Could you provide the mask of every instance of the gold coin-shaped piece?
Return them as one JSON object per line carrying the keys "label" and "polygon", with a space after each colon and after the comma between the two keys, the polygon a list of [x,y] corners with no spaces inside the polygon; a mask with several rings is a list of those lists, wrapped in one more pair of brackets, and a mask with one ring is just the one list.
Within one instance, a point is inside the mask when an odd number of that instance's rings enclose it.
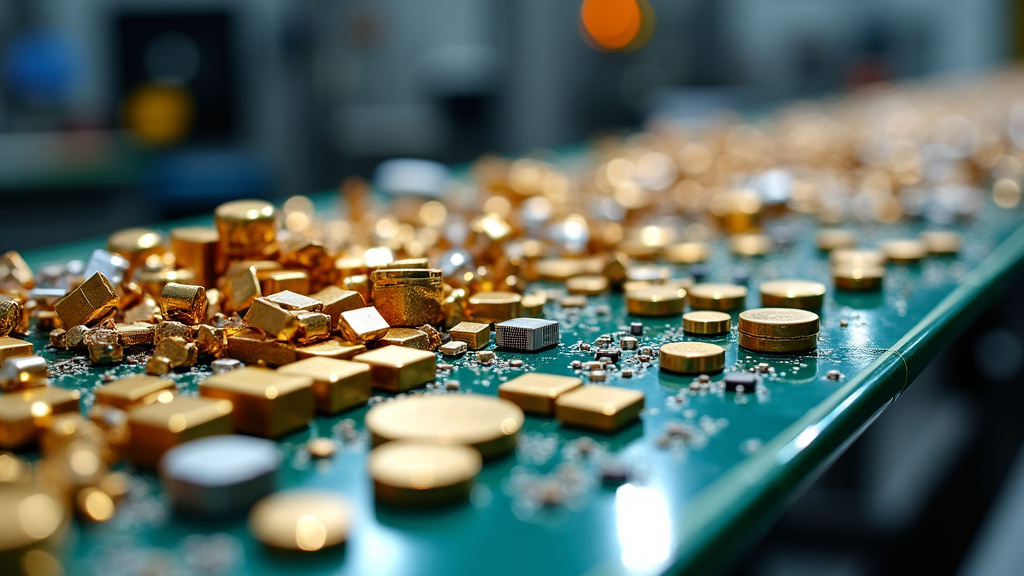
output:
{"label": "gold coin-shaped piece", "polygon": [[598,295],[607,292],[609,288],[609,281],[605,276],[599,275],[582,275],[571,278],[566,281],[566,289],[570,294],[579,295]]}
{"label": "gold coin-shaped piece", "polygon": [[271,203],[261,200],[237,200],[224,203],[218,206],[215,210],[215,218],[220,221],[236,223],[258,222],[263,221],[274,220],[276,216],[276,209]]}
{"label": "gold coin-shaped piece", "polygon": [[488,324],[506,321],[521,315],[522,296],[513,292],[503,291],[489,291],[485,292],[479,292],[469,297],[468,302],[469,313],[474,321]]}
{"label": "gold coin-shaped piece", "polygon": [[702,242],[683,242],[666,246],[663,251],[663,256],[666,261],[674,263],[691,264],[703,262],[709,259],[711,255],[712,249],[709,244]]}
{"label": "gold coin-shaped piece", "polygon": [[162,254],[166,249],[164,243],[164,237],[159,231],[143,228],[130,228],[115,232],[108,237],[107,248],[110,252],[118,253],[133,263],[144,260],[146,256],[153,254]]}
{"label": "gold coin-shaped piece", "polygon": [[766,307],[787,307],[817,310],[821,308],[826,290],[826,285],[816,282],[801,280],[775,280],[765,282],[760,285],[760,290],[762,305]]}
{"label": "gold coin-shaped piece", "polygon": [[856,233],[851,230],[831,228],[820,230],[816,235],[816,244],[819,249],[823,251],[830,251],[842,248],[852,248],[856,246],[858,241]]}
{"label": "gold coin-shaped piece", "polygon": [[482,458],[476,450],[467,446],[430,444],[417,441],[396,441],[383,444],[370,451],[367,464],[370,476],[373,480],[376,499],[397,505],[412,506],[424,506],[444,504],[467,498],[477,475],[482,468]]}
{"label": "gold coin-shaped piece", "polygon": [[950,230],[933,230],[921,232],[919,237],[929,254],[936,255],[952,255],[959,252],[963,241],[961,233]]}
{"label": "gold coin-shaped piece", "polygon": [[604,266],[603,258],[582,258],[578,259],[560,258],[545,258],[538,260],[535,264],[535,271],[540,279],[558,281],[564,281],[574,276],[586,274],[600,274]]}
{"label": "gold coin-shaped piece", "polygon": [[694,374],[720,372],[724,367],[725,361],[725,349],[718,345],[705,342],[673,342],[661,346],[659,350],[659,365],[661,369],[666,371],[687,374]]}
{"label": "gold coin-shaped piece", "polygon": [[841,249],[835,249],[829,255],[832,266],[866,266],[870,265],[881,266],[886,263],[886,256],[881,252],[873,250]]}
{"label": "gold coin-shaped piece", "polygon": [[704,335],[717,335],[729,332],[731,325],[731,316],[727,313],[716,311],[692,311],[683,315],[683,328],[684,332]]}
{"label": "gold coin-shaped piece", "polygon": [[739,314],[738,325],[738,332],[764,338],[797,338],[806,337],[818,334],[820,327],[820,320],[818,315],[807,310],[792,308],[759,308],[744,311]]}
{"label": "gold coin-shaped piece", "polygon": [[302,489],[278,492],[262,499],[253,506],[248,519],[250,532],[259,542],[278,549],[312,552],[338,545],[346,540],[351,525],[351,510],[346,499],[332,492]]}
{"label": "gold coin-shaped piece", "polygon": [[817,334],[802,337],[792,338],[763,338],[746,333],[738,332],[738,344],[740,347],[759,352],[780,354],[805,352],[813,350],[817,347]]}
{"label": "gold coin-shaped piece", "polygon": [[633,265],[626,269],[626,279],[630,281],[664,282],[670,279],[672,274],[672,269],[666,266],[644,264],[646,265]]}
{"label": "gold coin-shaped piece", "polygon": [[684,308],[687,291],[680,287],[652,285],[651,287],[630,290],[625,293],[625,297],[627,310],[630,314],[642,316],[665,316],[681,314]]}
{"label": "gold coin-shaped piece", "polygon": [[736,310],[744,306],[747,293],[747,288],[741,285],[708,283],[694,285],[689,292],[689,304],[692,309],[724,311]]}
{"label": "gold coin-shaped piece", "polygon": [[767,235],[755,233],[744,233],[731,236],[728,241],[730,251],[735,255],[749,257],[763,256],[772,250],[773,246],[772,240]]}
{"label": "gold coin-shaped piece", "polygon": [[837,289],[851,291],[871,291],[881,289],[886,272],[885,266],[867,266],[835,267],[832,271],[834,283]]}
{"label": "gold coin-shaped piece", "polygon": [[470,446],[476,448],[485,459],[504,454],[514,449],[517,435],[525,420],[522,410],[512,402],[490,396],[471,394],[452,395],[416,395],[377,405],[370,409],[365,418],[365,422],[375,444],[396,440],[415,440],[437,444]]}
{"label": "gold coin-shaped piece", "polygon": [[886,257],[889,262],[898,263],[914,263],[919,261],[926,257],[928,252],[925,245],[922,241],[915,239],[894,239],[882,243],[881,248]]}

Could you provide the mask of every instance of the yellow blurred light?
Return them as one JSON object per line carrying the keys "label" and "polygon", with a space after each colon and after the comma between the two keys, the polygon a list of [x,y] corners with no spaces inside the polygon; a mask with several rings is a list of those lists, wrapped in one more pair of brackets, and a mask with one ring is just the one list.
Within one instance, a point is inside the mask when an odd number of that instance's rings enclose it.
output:
{"label": "yellow blurred light", "polygon": [[180,87],[153,83],[137,87],[127,97],[123,106],[124,123],[131,133],[143,143],[154,146],[165,146],[177,143],[187,136],[191,128],[193,117],[193,104],[191,96],[186,90]]}

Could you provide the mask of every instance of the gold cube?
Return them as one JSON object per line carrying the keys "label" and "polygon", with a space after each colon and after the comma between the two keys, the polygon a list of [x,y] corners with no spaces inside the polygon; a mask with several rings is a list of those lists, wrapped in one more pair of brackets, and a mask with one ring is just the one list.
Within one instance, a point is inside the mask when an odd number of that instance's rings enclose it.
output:
{"label": "gold cube", "polygon": [[391,326],[417,326],[427,324],[436,324],[442,321],[443,286],[441,270],[424,268],[412,269],[397,269],[385,268],[373,272],[371,276],[372,299],[381,314]]}
{"label": "gold cube", "polygon": [[21,318],[21,306],[18,301],[0,293],[0,337],[6,336],[17,328]]}
{"label": "gold cube", "polygon": [[245,322],[258,328],[264,332],[280,341],[289,341],[296,335],[300,326],[296,317],[265,298],[257,298],[252,304],[244,318]]}
{"label": "gold cube", "polygon": [[455,340],[465,342],[471,350],[478,350],[486,346],[490,341],[490,324],[465,321],[455,326],[450,330],[451,339]]}
{"label": "gold cube", "polygon": [[644,406],[644,394],[636,390],[607,386],[591,386],[580,387],[560,395],[555,401],[555,417],[562,424],[592,429],[605,432],[613,432],[638,418]]}
{"label": "gold cube", "polygon": [[338,326],[342,336],[352,342],[365,342],[381,339],[391,327],[374,306],[368,306],[362,308],[346,311],[340,314]]}
{"label": "gold cube", "polygon": [[153,342],[156,346],[164,339],[170,337],[177,337],[190,342],[195,340],[197,333],[196,327],[187,326],[180,322],[164,320],[155,325]]}
{"label": "gold cube", "polygon": [[289,311],[312,312],[322,312],[324,307],[324,303],[317,299],[290,291],[286,290],[284,291],[270,294],[265,298],[281,308]]}
{"label": "gold cube", "polygon": [[261,289],[264,294],[272,294],[284,291],[289,291],[301,294],[308,294],[310,291],[310,280],[307,272],[303,270],[276,270],[257,275],[260,280]]}
{"label": "gold cube", "polygon": [[196,338],[197,352],[201,355],[216,358],[220,358],[224,356],[227,348],[227,334],[225,329],[206,325],[200,325]]}
{"label": "gold cube", "polygon": [[499,386],[499,396],[516,404],[525,411],[546,416],[554,415],[556,400],[563,394],[580,387],[584,384],[580,378],[537,373],[531,373],[523,375],[504,383]]}
{"label": "gold cube", "polygon": [[468,298],[468,308],[469,316],[476,322],[491,324],[505,321],[521,316],[522,297],[518,294],[505,291],[477,292]]}
{"label": "gold cube", "polygon": [[234,274],[229,276],[224,288],[224,297],[223,308],[226,313],[231,312],[244,313],[252,304],[255,299],[261,296],[262,292],[255,267],[249,266]]}
{"label": "gold cube", "polygon": [[332,338],[325,341],[295,348],[296,357],[300,359],[319,357],[348,360],[359,354],[366,352],[366,345],[348,342],[339,338]]}
{"label": "gold cube", "polygon": [[55,304],[55,309],[65,327],[69,328],[80,325],[92,326],[98,323],[116,310],[119,299],[114,289],[102,273],[97,272]]}
{"label": "gold cube", "polygon": [[168,403],[155,403],[136,407],[127,413],[130,436],[126,452],[129,459],[138,466],[155,467],[164,453],[176,445],[202,437],[232,433],[232,402],[224,400],[178,396]]}
{"label": "gold cube", "polygon": [[54,415],[78,411],[80,394],[77,390],[72,390],[51,386],[39,386],[16,392],[8,392],[0,397],[0,448],[13,449],[25,446],[36,440],[42,430],[48,427]]}
{"label": "gold cube", "polygon": [[12,337],[0,337],[0,365],[8,358],[19,356],[29,356],[33,354],[33,344],[29,342]]}
{"label": "gold cube", "polygon": [[331,330],[337,330],[339,319],[341,312],[366,307],[362,297],[356,291],[344,290],[336,286],[331,285],[326,287],[310,296],[312,298],[318,300],[323,303],[323,307],[322,312],[329,315],[331,319]]}
{"label": "gold cube", "polygon": [[302,345],[318,342],[329,338],[331,333],[331,321],[328,315],[318,312],[303,312],[295,314],[299,325],[299,329],[296,336],[296,342]]}
{"label": "gold cube", "polygon": [[284,343],[258,333],[250,332],[227,336],[227,356],[238,360],[246,364],[264,364],[270,367],[280,366],[294,362],[297,358],[297,351],[292,345]]}
{"label": "gold cube", "polygon": [[267,201],[253,199],[230,201],[215,208],[214,217],[219,236],[221,257],[227,259],[256,258],[264,257],[273,247],[276,239],[277,217],[276,208]]}
{"label": "gold cube", "polygon": [[315,407],[318,412],[326,414],[335,414],[344,410],[365,404],[369,399],[371,392],[370,367],[364,363],[320,357],[301,360],[278,369],[279,373],[284,374],[309,377],[313,379],[313,390]]}
{"label": "gold cube", "polygon": [[26,290],[35,287],[35,282],[34,275],[31,269],[17,251],[9,251],[0,256],[0,289]]}
{"label": "gold cube", "polygon": [[213,286],[217,275],[216,267],[219,253],[219,234],[213,228],[197,227],[173,228],[170,233],[170,240],[171,248],[178,266],[192,270],[195,274],[197,284],[209,288]]}
{"label": "gold cube", "polygon": [[379,342],[383,344],[402,346],[424,350],[429,350],[429,341],[427,333],[422,330],[411,328],[391,328]]}
{"label": "gold cube", "polygon": [[162,288],[160,300],[160,307],[165,320],[176,321],[189,325],[198,324],[206,320],[207,307],[208,303],[205,290],[202,286],[181,284],[170,282]]}
{"label": "gold cube", "polygon": [[206,378],[199,386],[200,396],[230,400],[234,406],[233,415],[234,427],[238,432],[269,438],[278,438],[289,432],[305,427],[314,416],[313,381],[312,377],[283,374],[269,369],[254,367],[247,367]]}
{"label": "gold cube", "polygon": [[166,402],[171,400],[177,390],[174,381],[154,376],[142,374],[134,374],[100,386],[95,391],[96,403],[124,410],[140,405],[150,404],[154,402]]}
{"label": "gold cube", "polygon": [[372,384],[376,388],[396,393],[407,391],[426,384],[434,379],[436,374],[436,355],[431,352],[398,346],[387,346],[355,356],[352,360],[370,365]]}

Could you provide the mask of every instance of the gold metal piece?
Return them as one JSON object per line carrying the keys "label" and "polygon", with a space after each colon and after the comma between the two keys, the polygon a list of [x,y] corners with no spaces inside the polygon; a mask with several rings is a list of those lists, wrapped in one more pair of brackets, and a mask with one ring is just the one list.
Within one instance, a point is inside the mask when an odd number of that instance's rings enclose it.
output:
{"label": "gold metal piece", "polygon": [[17,328],[20,321],[21,313],[21,306],[18,301],[0,293],[0,337],[5,337]]}
{"label": "gold metal piece", "polygon": [[182,284],[196,284],[196,277],[192,270],[186,269],[165,269],[153,270],[141,269],[135,273],[135,279],[143,292],[158,299],[165,285],[172,282]]}
{"label": "gold metal piece", "polygon": [[745,305],[747,290],[745,286],[730,284],[723,284],[706,283],[693,285],[689,291],[689,304],[692,309],[701,310],[729,311],[741,308]]}
{"label": "gold metal piece", "polygon": [[775,280],[762,283],[759,288],[763,307],[798,308],[809,310],[818,310],[822,307],[826,290],[826,285],[816,282],[801,280]]}
{"label": "gold metal piece", "polygon": [[119,299],[114,289],[101,272],[97,272],[55,304],[55,309],[65,327],[69,328],[80,325],[93,326],[113,313],[116,309]]}
{"label": "gold metal piece", "polygon": [[438,350],[445,356],[453,357],[462,355],[469,349],[465,342],[456,340],[452,340],[440,346]]}
{"label": "gold metal piece", "polygon": [[216,328],[211,325],[199,325],[196,339],[197,353],[200,355],[213,358],[221,358],[225,355],[227,348],[227,332],[222,328]]}
{"label": "gold metal piece", "polygon": [[359,294],[367,305],[372,304],[370,279],[368,275],[358,275],[344,278],[342,282],[342,288],[348,291],[353,291]]}
{"label": "gold metal piece", "polygon": [[154,355],[147,360],[145,367],[145,372],[147,375],[158,376],[168,375],[173,369],[171,362],[168,358]]}
{"label": "gold metal piece", "polygon": [[281,292],[273,293],[264,298],[285,310],[297,312],[324,312],[324,303],[320,300],[307,296],[286,290]]}
{"label": "gold metal piece", "polygon": [[338,338],[332,338],[328,340],[305,346],[295,348],[296,357],[300,359],[320,357],[344,360],[348,360],[366,351],[366,345],[351,343]]}
{"label": "gold metal piece", "polygon": [[669,262],[683,264],[693,264],[706,261],[711,257],[712,251],[711,245],[704,242],[684,242],[666,246],[663,250],[663,258]]}
{"label": "gold metal piece", "polygon": [[765,353],[795,353],[811,351],[817,347],[817,334],[809,336],[794,338],[763,338],[742,332],[737,333],[739,347]]}
{"label": "gold metal piece", "polygon": [[599,295],[608,292],[609,288],[609,281],[605,276],[591,275],[584,275],[571,278],[566,281],[566,288],[570,294],[583,295]]}
{"label": "gold metal piece", "polygon": [[202,286],[181,284],[169,282],[162,289],[160,299],[160,308],[165,320],[178,321],[191,326],[206,321],[207,303],[206,292]]}
{"label": "gold metal piece", "polygon": [[143,228],[130,228],[115,232],[108,237],[107,244],[107,250],[120,255],[128,261],[129,267],[125,274],[125,279],[131,279],[134,271],[142,267],[148,257],[163,255],[166,251],[163,235],[155,230]]}
{"label": "gold metal piece", "polygon": [[156,325],[153,340],[153,344],[159,344],[164,338],[173,337],[181,338],[187,341],[191,341],[195,340],[196,332],[196,327],[187,326],[180,322],[166,320],[162,320]]}
{"label": "gold metal piece", "polygon": [[337,451],[337,445],[335,441],[329,438],[321,437],[311,438],[306,444],[306,448],[311,458],[320,459],[329,458],[335,455]]}
{"label": "gold metal piece", "polygon": [[543,317],[543,310],[544,306],[547,302],[547,296],[544,294],[527,294],[522,297],[521,306],[521,313],[523,317],[539,318]]}
{"label": "gold metal piece", "polygon": [[189,342],[179,337],[174,336],[164,338],[157,344],[152,355],[166,358],[170,363],[172,368],[176,370],[180,370],[188,368],[192,366],[197,362],[198,354],[198,349],[195,343]]}
{"label": "gold metal piece", "polygon": [[866,266],[851,266],[833,267],[832,272],[835,287],[840,290],[857,291],[872,291],[881,289],[886,272],[885,266],[864,265]]}
{"label": "gold metal piece", "polygon": [[297,361],[280,368],[276,371],[282,374],[307,377],[312,379],[314,402],[317,412],[330,415],[365,404],[369,399],[371,392],[371,382],[370,367],[364,363],[320,357],[315,357]]}
{"label": "gold metal piece", "polygon": [[520,376],[500,385],[498,390],[499,396],[516,404],[525,412],[551,416],[555,413],[555,401],[562,394],[584,385],[580,378],[538,373],[531,373]]}
{"label": "gold metal piece", "polygon": [[718,335],[728,333],[731,328],[731,316],[727,313],[715,311],[691,311],[683,315],[683,332],[704,335]]}
{"label": "gold metal piece", "polygon": [[126,411],[135,406],[149,404],[155,402],[166,402],[172,400],[177,390],[174,381],[144,374],[134,374],[97,387],[95,391],[97,404],[106,405]]}
{"label": "gold metal piece", "polygon": [[255,267],[250,266],[229,277],[224,288],[224,302],[223,307],[225,312],[235,312],[244,313],[252,304],[254,300],[262,295],[261,287],[257,275]]}
{"label": "gold metal piece", "polygon": [[744,311],[739,314],[738,331],[757,337],[770,338],[800,338],[814,335],[819,332],[820,324],[819,316],[813,312],[805,310],[792,308],[759,308]]}
{"label": "gold metal piece", "polygon": [[328,315],[318,312],[303,312],[295,314],[299,325],[299,329],[296,335],[296,342],[301,345],[311,344],[328,339],[331,333],[331,320]]}
{"label": "gold metal piece", "polygon": [[422,330],[411,328],[392,328],[378,341],[382,344],[395,345],[424,350],[429,350],[428,334]]}
{"label": "gold metal piece", "polygon": [[914,263],[918,262],[926,257],[928,253],[926,246],[921,240],[913,239],[893,239],[882,243],[881,249],[888,261],[894,263]]}
{"label": "gold metal piece", "polygon": [[685,305],[687,294],[686,289],[670,286],[661,286],[653,285],[646,288],[628,290],[625,294],[626,308],[630,314],[642,316],[665,316],[681,314]]}
{"label": "gold metal piece", "polygon": [[919,237],[921,241],[925,246],[929,254],[936,255],[953,255],[959,252],[963,242],[963,238],[960,233],[950,230],[932,230],[919,233]]}
{"label": "gold metal piece", "polygon": [[365,424],[372,436],[374,445],[396,440],[414,440],[445,445],[462,445],[474,447],[487,459],[511,452],[515,447],[516,437],[525,420],[524,412],[512,402],[491,396],[474,394],[448,394],[444,395],[412,395],[390,402],[375,405],[366,413]]}
{"label": "gold metal piece", "polygon": [[773,245],[771,238],[764,234],[748,233],[736,234],[729,237],[728,242],[729,248],[732,253],[739,256],[752,257],[763,256],[772,251]]}
{"label": "gold metal piece", "polygon": [[38,310],[35,314],[37,329],[42,332],[49,332],[60,327],[61,323],[55,311],[51,310]]}
{"label": "gold metal piece", "polygon": [[858,242],[857,234],[853,230],[830,228],[819,230],[816,235],[816,244],[819,250],[829,252],[833,250],[847,248],[852,248],[856,246]]}
{"label": "gold metal piece", "polygon": [[121,342],[124,346],[153,345],[156,332],[156,325],[143,322],[137,322],[135,323],[119,323],[115,325]]}
{"label": "gold metal piece", "polygon": [[399,269],[385,268],[374,271],[371,276],[372,288],[372,299],[382,316],[392,326],[417,326],[425,324],[437,324],[442,321],[443,287],[441,270],[424,268],[408,269]]}
{"label": "gold metal piece", "polygon": [[620,429],[638,418],[644,407],[644,393],[636,390],[607,386],[596,386],[592,385],[578,388],[560,395],[555,402],[555,418],[564,425],[587,428],[609,433]]}
{"label": "gold metal piece", "polygon": [[481,292],[471,295],[468,300],[468,311],[471,318],[474,322],[491,324],[508,320],[521,315],[521,308],[522,296],[511,292],[494,291],[492,292]]}
{"label": "gold metal piece", "polygon": [[238,200],[222,204],[215,209],[214,217],[219,237],[221,255],[222,259],[230,260],[265,257],[272,250],[276,235],[276,210],[272,204],[261,200]]}
{"label": "gold metal piece", "polygon": [[126,310],[123,319],[125,323],[145,322],[150,323],[154,322],[161,317],[158,303],[154,297],[149,294],[143,294],[140,300],[139,304]]}
{"label": "gold metal piece", "polygon": [[0,573],[13,576],[45,576],[65,574],[64,566],[58,559],[70,522],[64,497],[53,488],[43,483],[0,483],[0,510],[6,511],[3,529],[0,533]]}
{"label": "gold metal piece", "polygon": [[686,374],[708,374],[718,372],[724,369],[725,361],[725,349],[718,345],[706,342],[673,342],[662,345],[659,350],[659,365],[661,369],[670,372]]}
{"label": "gold metal piece", "polygon": [[310,279],[308,273],[303,270],[275,270],[264,273],[257,273],[260,283],[261,289],[264,294],[272,294],[285,291],[289,291],[301,294],[308,294],[310,291]]}
{"label": "gold metal piece", "polygon": [[489,324],[474,322],[461,322],[450,330],[451,339],[455,340],[465,342],[470,350],[478,350],[486,346],[490,341],[491,330]]}
{"label": "gold metal piece", "polygon": [[303,489],[278,492],[264,498],[255,504],[249,514],[248,523],[249,529],[255,539],[267,546],[288,551],[314,552],[342,544],[347,538],[352,520],[352,514],[347,500],[334,492]]}
{"label": "gold metal piece", "polygon": [[35,286],[35,278],[32,270],[18,252],[14,251],[9,251],[0,256],[0,289],[9,290],[28,290]]}
{"label": "gold metal piece", "polygon": [[847,266],[851,267],[872,266],[884,266],[886,262],[886,257],[882,252],[871,250],[837,249],[829,253],[830,261],[833,266]]}
{"label": "gold metal piece", "polygon": [[549,258],[538,260],[535,265],[535,270],[539,278],[545,280],[564,281],[574,276],[590,274],[601,274],[606,263],[602,258],[592,257],[594,258]]}
{"label": "gold metal piece", "polygon": [[39,356],[15,356],[0,362],[0,389],[7,392],[39,386],[44,386],[48,384],[48,368],[46,360]]}
{"label": "gold metal piece", "polygon": [[397,393],[407,391],[426,384],[435,378],[436,370],[436,355],[431,352],[398,346],[386,346],[355,356],[352,360],[370,365],[372,382],[375,388]]}
{"label": "gold metal piece", "polygon": [[123,346],[117,342],[107,343],[96,342],[89,344],[87,347],[92,364],[103,365],[117,364],[123,362],[124,358],[124,353]]}
{"label": "gold metal piece", "polygon": [[478,451],[466,446],[456,445],[442,445],[413,441],[393,441],[374,448],[367,458],[367,469],[373,481],[376,500],[394,505],[414,507],[442,505],[467,499],[482,467],[482,459]]}
{"label": "gold metal piece", "polygon": [[295,337],[300,329],[300,325],[296,316],[278,306],[266,298],[261,297],[254,300],[244,318],[245,322],[260,329],[268,335],[280,341],[289,341]]}
{"label": "gold metal piece", "polygon": [[361,308],[340,312],[338,326],[340,334],[349,341],[362,343],[381,339],[391,327],[374,306],[368,306]]}
{"label": "gold metal piece", "polygon": [[278,438],[287,433],[306,426],[313,419],[314,405],[312,385],[313,377],[287,374],[259,367],[247,367],[208,377],[198,385],[202,397],[230,400],[233,405],[233,414],[234,429],[240,432],[268,438]]}
{"label": "gold metal piece", "polygon": [[228,336],[227,356],[238,360],[246,364],[261,364],[271,367],[281,366],[296,361],[299,356],[296,348],[289,344],[280,342],[271,337],[266,337],[259,333],[238,333]]}
{"label": "gold metal piece", "polygon": [[177,266],[193,270],[196,283],[207,288],[213,288],[217,274],[217,265],[219,258],[219,235],[215,229],[198,226],[194,227],[184,227],[172,229],[170,233],[170,244]]}
{"label": "gold metal piece", "polygon": [[55,415],[71,412],[78,412],[80,393],[76,390],[69,390],[53,386],[39,386],[23,390],[5,393],[0,398],[0,448],[7,449],[19,448],[36,440],[40,432],[48,427]]}
{"label": "gold metal piece", "polygon": [[331,317],[331,330],[337,330],[340,314],[342,312],[366,306],[361,296],[356,292],[342,289],[336,286],[331,285],[326,287],[315,293],[310,295],[310,298],[320,301],[323,305],[322,312]]}
{"label": "gold metal piece", "polygon": [[159,402],[136,407],[128,413],[130,437],[126,450],[128,458],[138,466],[155,467],[164,453],[171,448],[186,441],[218,434],[230,434],[232,430],[232,405],[231,401],[181,396],[177,396],[168,403]]}

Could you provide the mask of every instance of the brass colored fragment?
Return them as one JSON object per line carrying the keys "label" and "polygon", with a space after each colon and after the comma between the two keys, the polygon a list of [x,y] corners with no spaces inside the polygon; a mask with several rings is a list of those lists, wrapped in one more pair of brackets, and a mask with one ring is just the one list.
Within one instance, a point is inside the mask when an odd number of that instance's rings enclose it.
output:
{"label": "brass colored fragment", "polygon": [[228,336],[227,357],[233,358],[250,365],[265,365],[269,367],[277,367],[293,362],[298,358],[296,348],[289,344],[280,342],[270,337],[266,337],[258,333],[242,333]]}
{"label": "brass colored fragment", "polygon": [[313,379],[313,391],[316,410],[324,414],[333,414],[365,404],[369,399],[371,392],[370,367],[364,363],[320,357],[301,360],[278,369],[278,373],[308,377]]}
{"label": "brass colored fragment", "polygon": [[204,324],[199,326],[196,342],[198,354],[208,357],[215,358],[221,358],[225,355],[227,348],[227,333],[223,328],[219,328]]}
{"label": "brass colored fragment", "polygon": [[161,311],[165,320],[181,322],[190,325],[198,324],[206,320],[207,304],[206,292],[202,286],[181,284],[172,282],[165,285],[161,291],[160,304]]}
{"label": "brass colored fragment", "polygon": [[285,291],[289,291],[304,295],[310,293],[310,279],[307,272],[303,270],[275,270],[262,274],[258,273],[257,275],[260,281],[261,291],[265,294],[272,294]]}
{"label": "brass colored fragment", "polygon": [[111,285],[101,273],[97,272],[55,304],[55,309],[60,317],[63,324],[66,328],[82,325],[90,326],[95,325],[115,311],[119,299]]}
{"label": "brass colored fragment", "polygon": [[135,406],[150,404],[154,402],[168,402],[173,398],[177,388],[173,381],[155,376],[140,374],[133,374],[98,387],[95,391],[97,404],[106,405],[126,411]]}
{"label": "brass colored fragment", "polygon": [[360,295],[356,292],[342,289],[336,286],[331,285],[326,287],[315,293],[310,295],[310,297],[319,301],[323,304],[322,312],[329,315],[331,319],[331,327],[332,331],[337,330],[340,313],[345,311],[363,307],[366,305]]}
{"label": "brass colored fragment", "polygon": [[321,357],[347,360],[366,351],[366,346],[362,344],[351,343],[336,337],[318,343],[297,347],[295,350],[296,357],[300,359],[316,357]]}
{"label": "brass colored fragment", "polygon": [[5,290],[27,290],[32,288],[36,285],[34,273],[18,252],[14,251],[9,251],[0,256],[0,289]]}
{"label": "brass colored fragment", "polygon": [[180,370],[188,368],[194,365],[197,361],[198,351],[196,343],[188,342],[182,338],[173,336],[171,337],[163,338],[156,346],[152,355],[166,358],[170,363],[171,367],[176,370]]}
{"label": "brass colored fragment", "polygon": [[424,350],[427,350],[429,345],[427,334],[422,330],[411,328],[392,328],[378,341],[383,344],[402,346]]}
{"label": "brass colored fragment", "polygon": [[152,355],[147,361],[145,368],[145,373],[149,375],[158,376],[162,376],[170,373],[173,369],[171,362],[168,358],[162,356]]}
{"label": "brass colored fragment", "polygon": [[240,432],[268,438],[276,438],[307,425],[314,415],[313,378],[309,376],[284,373],[257,367],[245,367],[209,377],[198,385],[201,397],[228,400],[232,402],[234,428]]}
{"label": "brass colored fragment", "polygon": [[128,413],[130,436],[127,447],[127,456],[136,466],[155,467],[165,452],[176,445],[199,438],[219,434],[230,434],[233,429],[231,416],[233,407],[230,401],[217,399],[177,396],[168,403],[159,402],[137,407]]}
{"label": "brass colored fragment", "polygon": [[6,392],[38,386],[44,386],[48,384],[48,369],[46,360],[39,356],[17,356],[6,359],[0,364],[0,389]]}
{"label": "brass colored fragment", "polygon": [[221,258],[227,260],[264,257],[273,251],[276,236],[277,214],[275,207],[268,202],[260,200],[237,200],[222,204],[215,209],[214,217],[219,237]]}
{"label": "brass colored fragment", "polygon": [[3,363],[8,358],[20,356],[29,356],[33,354],[33,344],[29,342],[12,337],[0,337],[0,363]]}
{"label": "brass colored fragment", "polygon": [[295,315],[299,325],[299,329],[296,335],[296,341],[301,345],[310,344],[328,339],[331,333],[331,321],[328,315],[318,312],[302,312]]}
{"label": "brass colored fragment", "polygon": [[119,334],[121,343],[125,346],[150,345],[154,343],[154,338],[156,334],[156,325],[143,322],[125,323],[116,324],[116,329]]}
{"label": "brass colored fragment", "polygon": [[343,312],[339,316],[339,331],[347,340],[355,342],[364,342],[376,340],[382,338],[391,327],[374,306],[369,306]]}
{"label": "brass colored fragment", "polygon": [[390,325],[407,327],[439,323],[443,319],[442,310],[443,299],[442,270],[425,268],[396,269],[384,268],[372,272],[372,299],[381,314]]}
{"label": "brass colored fragment", "polygon": [[6,295],[0,294],[0,337],[6,336],[16,329],[20,321],[21,313],[21,307],[18,301]]}
{"label": "brass colored fragment", "polygon": [[174,254],[178,266],[192,270],[195,275],[196,283],[207,288],[213,287],[217,272],[216,268],[219,254],[219,234],[213,228],[197,227],[184,227],[171,229],[170,236],[171,250]]}
{"label": "brass colored fragment", "polygon": [[490,341],[491,330],[488,324],[473,322],[462,322],[450,330],[451,339],[465,342],[470,350],[478,350],[486,346]]}
{"label": "brass colored fragment", "polygon": [[257,298],[252,304],[244,318],[245,322],[260,329],[264,332],[280,341],[288,341],[297,335],[300,325],[296,316],[281,308],[266,298]]}
{"label": "brass colored fragment", "polygon": [[362,362],[370,365],[373,387],[395,393],[404,392],[422,386],[434,379],[436,370],[436,357],[434,353],[400,346],[387,346],[358,355],[352,359],[357,362]]}
{"label": "brass colored fragment", "polygon": [[275,293],[271,293],[265,298],[285,310],[303,312],[323,312],[324,304],[321,300],[286,290],[284,291]]}
{"label": "brass colored fragment", "polygon": [[225,312],[235,312],[244,313],[252,304],[255,299],[261,296],[262,292],[255,268],[250,266],[229,277],[224,288],[224,299],[223,308]]}

